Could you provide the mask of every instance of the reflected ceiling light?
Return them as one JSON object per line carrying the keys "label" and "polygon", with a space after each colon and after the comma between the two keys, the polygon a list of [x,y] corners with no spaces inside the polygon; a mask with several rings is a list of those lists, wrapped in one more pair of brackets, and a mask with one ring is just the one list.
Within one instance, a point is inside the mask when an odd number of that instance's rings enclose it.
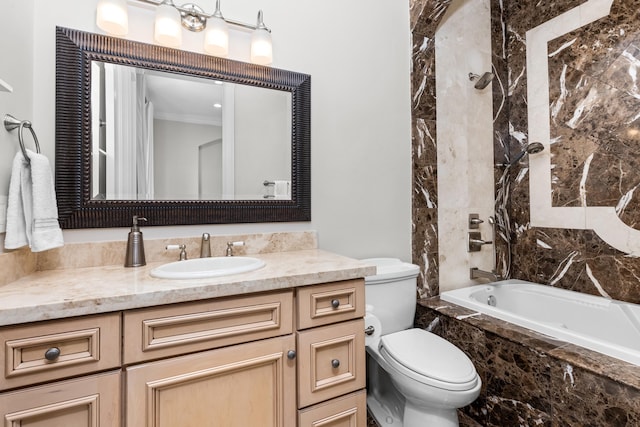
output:
{"label": "reflected ceiling light", "polygon": [[[195,4],[187,3],[181,6],[176,6],[172,0],[137,0],[158,6],[155,19],[154,40],[159,44],[171,47],[180,47],[182,41],[180,26],[194,32],[204,31],[204,37],[203,48],[206,53],[221,57],[227,57],[229,48],[229,25],[253,30],[251,41],[251,62],[262,65],[270,65],[272,61],[272,49],[271,30],[264,24],[262,10],[258,12],[257,25],[252,25],[225,18],[220,11],[220,0],[216,0],[216,8],[213,14],[209,14]],[[128,29],[126,0],[99,0],[97,11],[97,24],[99,28],[112,35],[122,36],[126,34]]]}
{"label": "reflected ceiling light", "polygon": [[126,0],[99,0],[97,6],[96,23],[98,27],[111,34],[117,36],[125,36],[128,32],[128,18]]}

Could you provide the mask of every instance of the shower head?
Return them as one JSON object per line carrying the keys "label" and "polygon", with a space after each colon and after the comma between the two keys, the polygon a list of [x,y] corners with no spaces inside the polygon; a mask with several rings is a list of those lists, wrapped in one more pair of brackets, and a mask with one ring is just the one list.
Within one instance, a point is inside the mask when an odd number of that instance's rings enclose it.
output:
{"label": "shower head", "polygon": [[525,146],[524,150],[521,151],[516,157],[509,165],[510,166],[516,163],[522,159],[525,155],[532,154],[536,154],[542,152],[544,149],[544,145],[539,142],[531,142]]}
{"label": "shower head", "polygon": [[472,81],[476,81],[473,88],[480,90],[486,88],[496,75],[490,72],[486,72],[481,76],[473,73],[469,73],[469,79]]}

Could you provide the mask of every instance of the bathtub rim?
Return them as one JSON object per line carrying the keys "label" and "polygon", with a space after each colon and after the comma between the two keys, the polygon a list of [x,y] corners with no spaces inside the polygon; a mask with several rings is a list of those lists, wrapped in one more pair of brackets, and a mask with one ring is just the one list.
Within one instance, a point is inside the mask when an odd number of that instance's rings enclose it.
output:
{"label": "bathtub rim", "polygon": [[[457,305],[473,312],[465,317],[475,317],[479,315],[484,315],[510,323],[548,337],[554,340],[572,344],[636,366],[640,368],[640,352],[617,344],[594,339],[585,334],[570,330],[555,328],[506,311],[497,309],[489,305],[480,303],[469,297],[473,292],[491,287],[499,287],[513,285],[518,285],[528,288],[535,287],[547,294],[551,293],[562,294],[569,293],[579,299],[602,306],[616,303],[621,304],[632,304],[624,302],[554,287],[517,279],[508,279],[500,281],[470,286],[443,292],[439,296],[441,301]],[[460,320],[460,316],[455,316]]]}

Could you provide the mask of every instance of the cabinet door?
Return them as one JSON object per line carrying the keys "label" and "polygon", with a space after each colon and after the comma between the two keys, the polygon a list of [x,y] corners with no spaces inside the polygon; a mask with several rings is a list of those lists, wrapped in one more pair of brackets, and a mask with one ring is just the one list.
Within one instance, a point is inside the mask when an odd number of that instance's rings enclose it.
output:
{"label": "cabinet door", "polygon": [[120,425],[121,416],[120,407],[120,382],[121,372],[117,371],[106,374],[95,375],[73,380],[56,382],[48,385],[0,394],[0,413],[2,417],[2,425],[9,427],[96,427],[103,426],[116,427]]}
{"label": "cabinet door", "polygon": [[290,335],[153,362],[126,368],[126,413],[127,427],[209,427],[217,426],[224,427],[271,426],[294,427],[296,422],[295,361],[287,359],[287,351],[295,349],[295,338]]}

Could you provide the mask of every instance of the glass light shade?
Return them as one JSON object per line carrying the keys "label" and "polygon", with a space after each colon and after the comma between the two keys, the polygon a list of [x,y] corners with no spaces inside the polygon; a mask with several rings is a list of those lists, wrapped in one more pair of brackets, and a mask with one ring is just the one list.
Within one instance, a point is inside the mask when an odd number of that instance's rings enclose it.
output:
{"label": "glass light shade", "polygon": [[109,34],[117,36],[125,36],[128,32],[128,15],[127,11],[126,0],[99,0],[97,7],[96,21],[96,25],[101,29]]}
{"label": "glass light shade", "polygon": [[252,33],[251,42],[251,62],[260,65],[270,65],[272,62],[272,42],[271,35],[265,28],[258,28]]}
{"label": "glass light shade", "polygon": [[224,19],[220,18],[214,16],[208,20],[204,38],[204,49],[208,54],[220,57],[227,57],[228,54],[229,38],[228,26]]}
{"label": "glass light shade", "polygon": [[164,46],[173,47],[180,47],[182,40],[182,34],[181,19],[179,11],[170,5],[164,3],[159,5],[156,11],[155,18],[154,38],[155,42]]}

